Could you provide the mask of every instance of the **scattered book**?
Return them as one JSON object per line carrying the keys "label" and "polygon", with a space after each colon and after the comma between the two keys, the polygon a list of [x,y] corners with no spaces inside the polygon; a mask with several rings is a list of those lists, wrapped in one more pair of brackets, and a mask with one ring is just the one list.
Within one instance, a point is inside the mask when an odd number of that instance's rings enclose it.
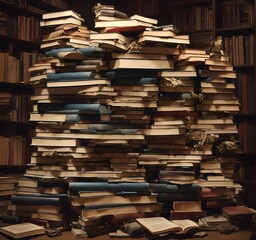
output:
{"label": "scattered book", "polygon": [[43,234],[45,234],[45,228],[32,223],[25,222],[25,223],[16,224],[3,227],[0,228],[0,232],[11,237],[16,239],[28,237]]}

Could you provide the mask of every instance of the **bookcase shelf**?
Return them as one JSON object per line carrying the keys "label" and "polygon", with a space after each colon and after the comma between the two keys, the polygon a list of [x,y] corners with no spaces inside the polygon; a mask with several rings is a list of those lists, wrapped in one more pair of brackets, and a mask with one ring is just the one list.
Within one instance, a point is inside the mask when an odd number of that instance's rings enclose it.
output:
{"label": "bookcase shelf", "polygon": [[3,136],[7,136],[5,137],[16,135],[22,136],[22,137],[26,138],[29,136],[29,132],[28,131],[31,127],[31,125],[29,123],[25,122],[20,122],[8,121],[0,120],[1,127],[0,131],[0,135]]}
{"label": "bookcase shelf", "polygon": [[28,120],[28,113],[31,111],[30,96],[34,94],[34,90],[32,86],[28,84],[29,80],[29,75],[28,68],[34,65],[37,60],[37,57],[40,50],[41,35],[40,28],[40,22],[43,13],[65,10],[55,5],[65,0],[53,0],[49,1],[43,0],[0,0],[1,19],[2,23],[0,27],[0,41],[1,45],[0,60],[0,91],[2,98],[6,100],[3,108],[1,105],[0,118],[0,143],[1,147],[0,152],[1,157],[0,162],[0,169],[4,168],[4,172],[25,171],[25,166],[29,159],[30,148],[29,133],[32,127]]}
{"label": "bookcase shelf", "polygon": [[253,33],[255,31],[254,27],[250,26],[246,27],[240,27],[224,28],[216,28],[216,33],[221,34],[227,34],[229,33],[233,35],[234,33],[238,34]]}
{"label": "bookcase shelf", "polygon": [[9,37],[5,35],[0,35],[0,42],[3,43],[8,44],[12,43],[15,47],[17,47],[29,50],[35,50],[39,49],[39,43],[28,41],[24,40],[11,37]]}
{"label": "bookcase shelf", "polygon": [[0,82],[0,87],[1,91],[8,92],[9,92],[14,95],[33,95],[34,91],[33,87],[31,85],[22,83],[16,83]]}

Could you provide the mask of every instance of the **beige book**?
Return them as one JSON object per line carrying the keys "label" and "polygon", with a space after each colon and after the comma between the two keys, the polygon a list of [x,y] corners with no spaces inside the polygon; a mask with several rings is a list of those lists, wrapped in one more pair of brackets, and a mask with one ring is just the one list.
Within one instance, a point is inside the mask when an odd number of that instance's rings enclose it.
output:
{"label": "beige book", "polygon": [[16,239],[28,237],[33,236],[40,234],[45,234],[45,228],[32,223],[26,223],[26,222],[24,223],[16,224],[3,227],[0,228],[0,232],[1,232],[11,237]]}
{"label": "beige book", "polygon": [[159,75],[161,77],[195,77],[197,76],[197,72],[195,71],[175,71],[177,70],[173,71],[165,71],[167,70],[160,72]]}
{"label": "beige book", "polygon": [[88,218],[88,219],[106,216],[108,215],[134,213],[139,213],[156,212],[160,212],[162,208],[162,204],[156,203],[152,203],[148,204],[143,204],[127,206],[120,206],[108,208],[90,209],[83,209],[81,214],[83,218]]}
{"label": "beige book", "polygon": [[58,140],[67,138],[70,139],[74,140],[75,139],[97,139],[112,140],[116,139],[117,140],[138,139],[143,140],[144,138],[143,134],[101,134],[90,134],[76,133],[78,134],[72,133],[36,133],[35,135],[40,138],[54,138],[58,139]]}
{"label": "beige book", "polygon": [[46,13],[42,15],[42,19],[53,19],[67,17],[73,17],[79,20],[84,21],[84,20],[81,16],[81,15],[77,13],[72,10],[66,10],[68,11],[63,11],[48,13]]}
{"label": "beige book", "polygon": [[63,17],[61,18],[49,20],[44,20],[40,21],[40,25],[41,27],[50,26],[54,26],[64,24],[72,24],[81,25],[83,21],[80,20],[73,17]]}
{"label": "beige book", "polygon": [[139,37],[138,43],[141,44],[139,43],[144,43],[151,42],[156,43],[173,44],[190,44],[190,40],[189,39],[169,38],[154,37],[150,36],[144,36],[140,38]]}
{"label": "beige book", "polygon": [[168,59],[166,55],[162,54],[151,54],[135,53],[113,53],[111,54],[112,58],[117,59],[123,58],[126,59],[135,59],[150,60],[148,59],[154,60],[152,59],[159,60],[166,60]]}
{"label": "beige book", "polygon": [[173,210],[176,212],[202,212],[201,203],[201,201],[174,201],[173,204]]}
{"label": "beige book", "polygon": [[94,33],[96,34],[91,34],[90,36],[90,40],[114,40],[118,39],[120,41],[126,44],[130,43],[130,39],[125,36],[119,33]]}
{"label": "beige book", "polygon": [[98,196],[86,196],[82,198],[80,197],[73,197],[69,198],[69,200],[73,206],[93,206],[107,204],[111,203],[112,204],[140,204],[153,203],[157,203],[157,200],[156,195],[135,196],[125,196],[107,195],[102,195]]}
{"label": "beige book", "polygon": [[62,146],[75,147],[79,145],[80,143],[81,142],[77,139],[58,139],[40,138],[32,138],[31,145],[32,146]]}
{"label": "beige book", "polygon": [[140,27],[138,26],[149,27],[153,24],[140,21],[133,19],[126,19],[128,20],[124,20],[106,21],[96,21],[95,24],[95,28],[101,28],[124,27]]}
{"label": "beige book", "polygon": [[158,22],[158,20],[156,19],[151,18],[143,16],[136,14],[135,14],[131,16],[130,19],[134,19],[140,21],[153,24],[157,24]]}
{"label": "beige book", "polygon": [[173,69],[174,67],[174,65],[173,60],[156,60],[142,59],[144,60],[138,59],[118,59],[110,61],[110,67],[113,69],[125,68],[126,69],[165,69]]}

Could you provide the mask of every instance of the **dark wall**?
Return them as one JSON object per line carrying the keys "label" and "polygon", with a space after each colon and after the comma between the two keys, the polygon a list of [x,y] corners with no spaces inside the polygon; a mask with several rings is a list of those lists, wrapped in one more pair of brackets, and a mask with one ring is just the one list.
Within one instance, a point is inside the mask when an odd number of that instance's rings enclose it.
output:
{"label": "dark wall", "polygon": [[116,9],[122,11],[126,13],[130,16],[136,13],[137,13],[137,0],[131,0],[127,1],[121,0],[100,0],[102,1],[94,0],[75,0],[69,3],[69,9],[73,10],[82,15],[82,16],[85,20],[85,24],[89,29],[93,30],[94,28],[94,16],[95,16],[92,10],[95,5],[99,2],[103,5],[103,4],[107,4],[114,5]]}

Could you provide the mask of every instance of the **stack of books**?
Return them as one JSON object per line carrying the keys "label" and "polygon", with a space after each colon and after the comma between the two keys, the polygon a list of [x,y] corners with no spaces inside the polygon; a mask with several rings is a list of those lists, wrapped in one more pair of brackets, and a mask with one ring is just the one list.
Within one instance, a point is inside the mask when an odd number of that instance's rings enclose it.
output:
{"label": "stack of books", "polygon": [[121,183],[95,182],[71,182],[69,185],[69,200],[72,206],[71,209],[78,214],[80,220],[79,223],[85,230],[89,231],[90,227],[96,224],[100,225],[100,222],[113,222],[119,218],[129,220],[139,215],[144,216],[144,214],[160,214],[163,205],[157,202],[157,194],[153,194],[150,190],[148,183]]}
{"label": "stack of books", "polygon": [[52,30],[50,33],[48,29],[43,37],[41,45],[41,49],[45,50],[54,48],[59,47],[71,47],[80,48],[85,47],[89,45],[89,33],[86,27],[82,26],[84,19],[80,15],[75,12],[71,10],[66,10],[68,11],[64,11],[56,13],[47,13],[42,15],[42,21],[40,21],[40,26],[44,28],[43,32],[47,26],[47,29],[52,28],[53,32]]}
{"label": "stack of books", "polygon": [[153,19],[142,16],[136,14],[132,16],[128,17],[126,13],[119,11],[115,9],[115,6],[111,5],[101,5],[99,4],[94,7],[95,13],[95,28],[100,30],[101,33],[118,32],[140,32],[145,29],[145,28],[154,26],[158,21],[155,19]]}
{"label": "stack of books", "polygon": [[[204,67],[199,71],[201,78],[199,90],[202,95],[202,99],[196,104],[196,109],[199,114],[198,118],[195,123],[190,127],[193,129],[201,129],[204,133],[206,137],[205,141],[210,145],[212,152],[211,156],[206,160],[201,163],[200,178],[199,183],[203,188],[202,193],[206,208],[219,208],[224,205],[234,204],[233,198],[237,193],[233,179],[235,166],[237,161],[234,154],[239,151],[238,138],[238,131],[237,127],[233,121],[233,115],[239,111],[239,103],[235,93],[235,85],[234,81],[236,77],[232,64],[223,56],[218,57],[213,55],[208,60],[206,58]],[[208,191],[212,194],[207,195]],[[222,191],[221,195],[217,194]],[[213,188],[210,190],[207,188]]]}

